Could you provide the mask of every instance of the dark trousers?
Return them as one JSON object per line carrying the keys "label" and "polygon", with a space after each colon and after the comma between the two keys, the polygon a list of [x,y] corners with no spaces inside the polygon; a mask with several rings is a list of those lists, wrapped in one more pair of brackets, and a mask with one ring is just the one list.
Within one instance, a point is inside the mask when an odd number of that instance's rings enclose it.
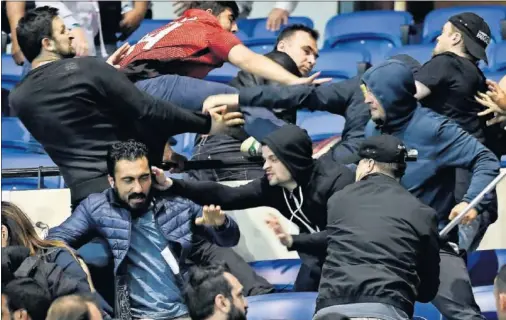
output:
{"label": "dark trousers", "polygon": [[271,293],[274,292],[273,286],[264,278],[256,274],[248,264],[236,253],[230,248],[219,247],[200,237],[195,237],[195,240],[193,244],[192,254],[190,256],[191,261],[197,265],[220,264],[225,266],[231,274],[232,274],[240,281],[244,288],[244,296],[251,296]]}
{"label": "dark trousers", "polygon": [[432,302],[447,320],[483,320],[487,319],[481,313],[481,311],[474,298],[472,287],[468,271],[464,260],[450,249],[442,249],[440,255],[441,260],[440,265],[440,284],[437,296]]}
{"label": "dark trousers", "polygon": [[321,276],[321,272],[324,261],[327,256],[321,256],[311,255],[306,253],[298,252],[301,259],[301,266],[298,274],[294,284],[294,291],[299,292],[313,292],[318,291],[319,284]]}

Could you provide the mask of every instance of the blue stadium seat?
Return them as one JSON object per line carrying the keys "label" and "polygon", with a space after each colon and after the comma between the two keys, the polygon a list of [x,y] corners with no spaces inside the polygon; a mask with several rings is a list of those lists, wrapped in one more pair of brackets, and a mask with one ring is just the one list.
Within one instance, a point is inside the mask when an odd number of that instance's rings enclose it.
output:
{"label": "blue stadium seat", "polygon": [[243,32],[248,36],[246,37],[251,37],[254,28],[260,19],[265,21],[265,19],[255,18],[257,19],[241,19],[237,20],[237,23],[239,31]]}
{"label": "blue stadium seat", "polygon": [[484,74],[488,80],[489,79],[490,79],[496,82],[499,82],[505,75],[506,77],[506,72],[502,71],[504,72],[485,72]]}
{"label": "blue stadium seat", "polygon": [[297,111],[297,125],[306,130],[311,138],[313,142],[318,142],[337,135],[341,135],[345,124],[345,119],[341,116],[322,111],[314,111],[316,112],[304,111]]}
{"label": "blue stadium seat", "polygon": [[489,60],[489,69],[492,71],[498,72],[502,72],[506,74],[506,41],[502,42],[494,45],[489,52],[487,52]]}
{"label": "blue stadium seat", "polygon": [[2,117],[1,124],[2,122],[2,148],[10,148],[23,150],[35,153],[46,153],[42,147],[39,142],[34,139],[33,137],[17,117]]}
{"label": "blue stadium seat", "polygon": [[320,55],[313,70],[313,72],[321,71],[320,78],[329,77],[339,80],[348,79],[356,75],[360,72],[364,72],[366,70],[366,66],[370,63],[370,56],[367,51],[355,49],[336,49],[332,50],[325,50],[320,52]]}
{"label": "blue stadium seat", "polygon": [[175,146],[172,146],[172,150],[180,154],[185,156],[188,160],[189,159],[191,158],[194,145],[194,143],[196,135],[195,133],[183,133],[185,134],[180,134],[173,137],[177,142]]}
{"label": "blue stadium seat", "polygon": [[399,48],[395,48],[387,54],[388,55],[384,58],[388,58],[398,54],[406,54],[412,57],[418,61],[423,64],[431,59],[434,46],[433,44],[420,44],[418,45],[407,45]]}
{"label": "blue stadium seat", "polygon": [[1,78],[2,88],[8,90],[12,90],[17,83],[21,80],[22,66],[17,66],[13,59],[11,55],[3,54],[1,63],[2,67],[1,72]]}
{"label": "blue stadium seat", "polygon": [[245,40],[249,39],[249,37],[244,31],[240,30],[238,30],[235,34],[240,40],[244,42]]}
{"label": "blue stadium seat", "polygon": [[274,44],[260,44],[258,45],[249,45],[248,48],[256,53],[264,55],[274,50]]}
{"label": "blue stadium seat", "polygon": [[263,277],[275,287],[277,291],[289,291],[293,289],[293,285],[299,271],[301,262],[300,259],[280,259],[278,260],[273,260],[259,261],[251,262],[250,265],[256,273]]}
{"label": "blue stadium seat", "polygon": [[133,32],[128,38],[127,41],[131,44],[135,44],[143,37],[149,33],[171,22],[173,20],[168,20],[162,19],[158,20],[144,19],[141,23],[138,29]]}
{"label": "blue stadium seat", "polygon": [[472,12],[482,17],[488,24],[491,30],[491,34],[493,39],[496,43],[501,42],[502,37],[501,32],[501,26],[503,22],[502,20],[506,19],[506,8],[502,5],[485,5],[481,6],[457,6],[432,10],[426,17],[424,23],[422,35],[422,43],[433,43],[440,34],[443,27],[450,17],[456,14],[464,12]]}
{"label": "blue stadium seat", "polygon": [[501,158],[501,166],[502,168],[506,168],[506,155],[503,155]]}
{"label": "blue stadium seat", "polygon": [[409,26],[413,24],[413,18],[410,13],[397,11],[363,11],[337,15],[330,19],[327,23],[325,29],[324,49],[339,48],[358,48],[368,50],[371,54],[371,61],[373,64],[383,60],[384,56],[395,47],[400,47],[408,41],[409,33]]}
{"label": "blue stadium seat", "polygon": [[285,28],[290,25],[297,24],[302,24],[312,28],[314,27],[314,23],[310,18],[306,17],[289,17],[287,25],[283,25],[278,31],[273,32],[266,29],[266,18],[258,19],[255,24],[250,35],[250,39],[246,40],[244,44],[249,47],[251,46],[266,45],[271,45],[275,44],[277,37],[281,31]]}
{"label": "blue stadium seat", "polygon": [[222,67],[213,70],[206,76],[205,80],[217,82],[222,83],[226,83],[230,82],[233,78],[237,76],[237,74],[240,70],[240,69],[229,63],[224,63]]}
{"label": "blue stadium seat", "polygon": [[494,284],[487,286],[473,287],[473,292],[476,302],[479,306],[483,315],[488,319],[497,319],[496,306],[494,294]]}

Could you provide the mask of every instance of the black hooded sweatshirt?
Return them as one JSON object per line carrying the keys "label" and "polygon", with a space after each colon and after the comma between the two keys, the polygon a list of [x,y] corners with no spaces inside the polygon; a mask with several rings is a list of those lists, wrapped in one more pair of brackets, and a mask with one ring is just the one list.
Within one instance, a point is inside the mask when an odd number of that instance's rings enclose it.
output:
{"label": "black hooded sweatshirt", "polygon": [[[352,171],[343,165],[315,160],[312,157],[312,144],[311,140],[305,131],[294,125],[286,125],[267,136],[262,143],[270,148],[276,156],[287,168],[298,185],[292,192],[280,186],[270,186],[268,180],[265,176],[238,187],[232,187],[213,182],[186,181],[173,179],[173,185],[171,189],[174,193],[190,199],[200,205],[219,205],[225,210],[237,210],[263,206],[267,206],[275,208],[284,216],[296,224],[300,229],[300,234],[293,236],[292,250],[305,251],[310,254],[319,255],[311,246],[311,239],[310,234],[325,229],[327,221],[327,201],[336,192],[354,182],[354,175]],[[321,252],[325,256],[325,247]]]}

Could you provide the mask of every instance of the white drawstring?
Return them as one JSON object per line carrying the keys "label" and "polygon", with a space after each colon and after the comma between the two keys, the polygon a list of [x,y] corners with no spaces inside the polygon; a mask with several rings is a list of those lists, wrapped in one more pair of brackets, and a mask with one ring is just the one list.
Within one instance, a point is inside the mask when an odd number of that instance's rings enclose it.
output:
{"label": "white drawstring", "polygon": [[[299,192],[301,200],[300,204],[296,197],[292,193],[294,201],[296,205],[296,209],[295,211],[292,209],[287,197],[285,188],[283,188],[283,193],[285,201],[288,207],[291,214],[290,220],[288,221],[292,222],[293,218],[296,217],[310,232],[311,233],[315,233],[320,231],[317,225],[315,230],[305,221],[309,222],[310,224],[310,221],[305,215],[302,210],[303,200],[303,196],[302,189],[299,185]],[[297,215],[298,211],[306,221],[301,218]],[[292,228],[291,224],[290,223],[289,233],[292,233],[291,227]]]}

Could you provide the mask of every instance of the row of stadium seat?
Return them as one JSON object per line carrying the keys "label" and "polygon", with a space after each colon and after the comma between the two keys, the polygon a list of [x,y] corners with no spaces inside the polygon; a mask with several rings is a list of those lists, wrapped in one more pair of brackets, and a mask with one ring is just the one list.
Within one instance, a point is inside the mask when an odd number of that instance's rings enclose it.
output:
{"label": "row of stadium seat", "polygon": [[[279,293],[270,295],[257,296],[248,298],[249,307],[248,320],[275,319],[307,320],[312,318],[314,310],[317,293]],[[477,302],[487,319],[497,319],[495,312],[495,301],[493,291],[494,278],[502,265],[506,264],[506,249],[490,250],[477,251],[469,255],[467,264],[473,287],[473,291]],[[254,261],[250,264],[256,272],[274,285],[278,291],[289,291],[293,289],[293,285],[300,266],[300,260],[295,259],[285,260]],[[438,310],[431,304],[416,303],[415,308],[415,319],[440,320],[442,317]]]}

